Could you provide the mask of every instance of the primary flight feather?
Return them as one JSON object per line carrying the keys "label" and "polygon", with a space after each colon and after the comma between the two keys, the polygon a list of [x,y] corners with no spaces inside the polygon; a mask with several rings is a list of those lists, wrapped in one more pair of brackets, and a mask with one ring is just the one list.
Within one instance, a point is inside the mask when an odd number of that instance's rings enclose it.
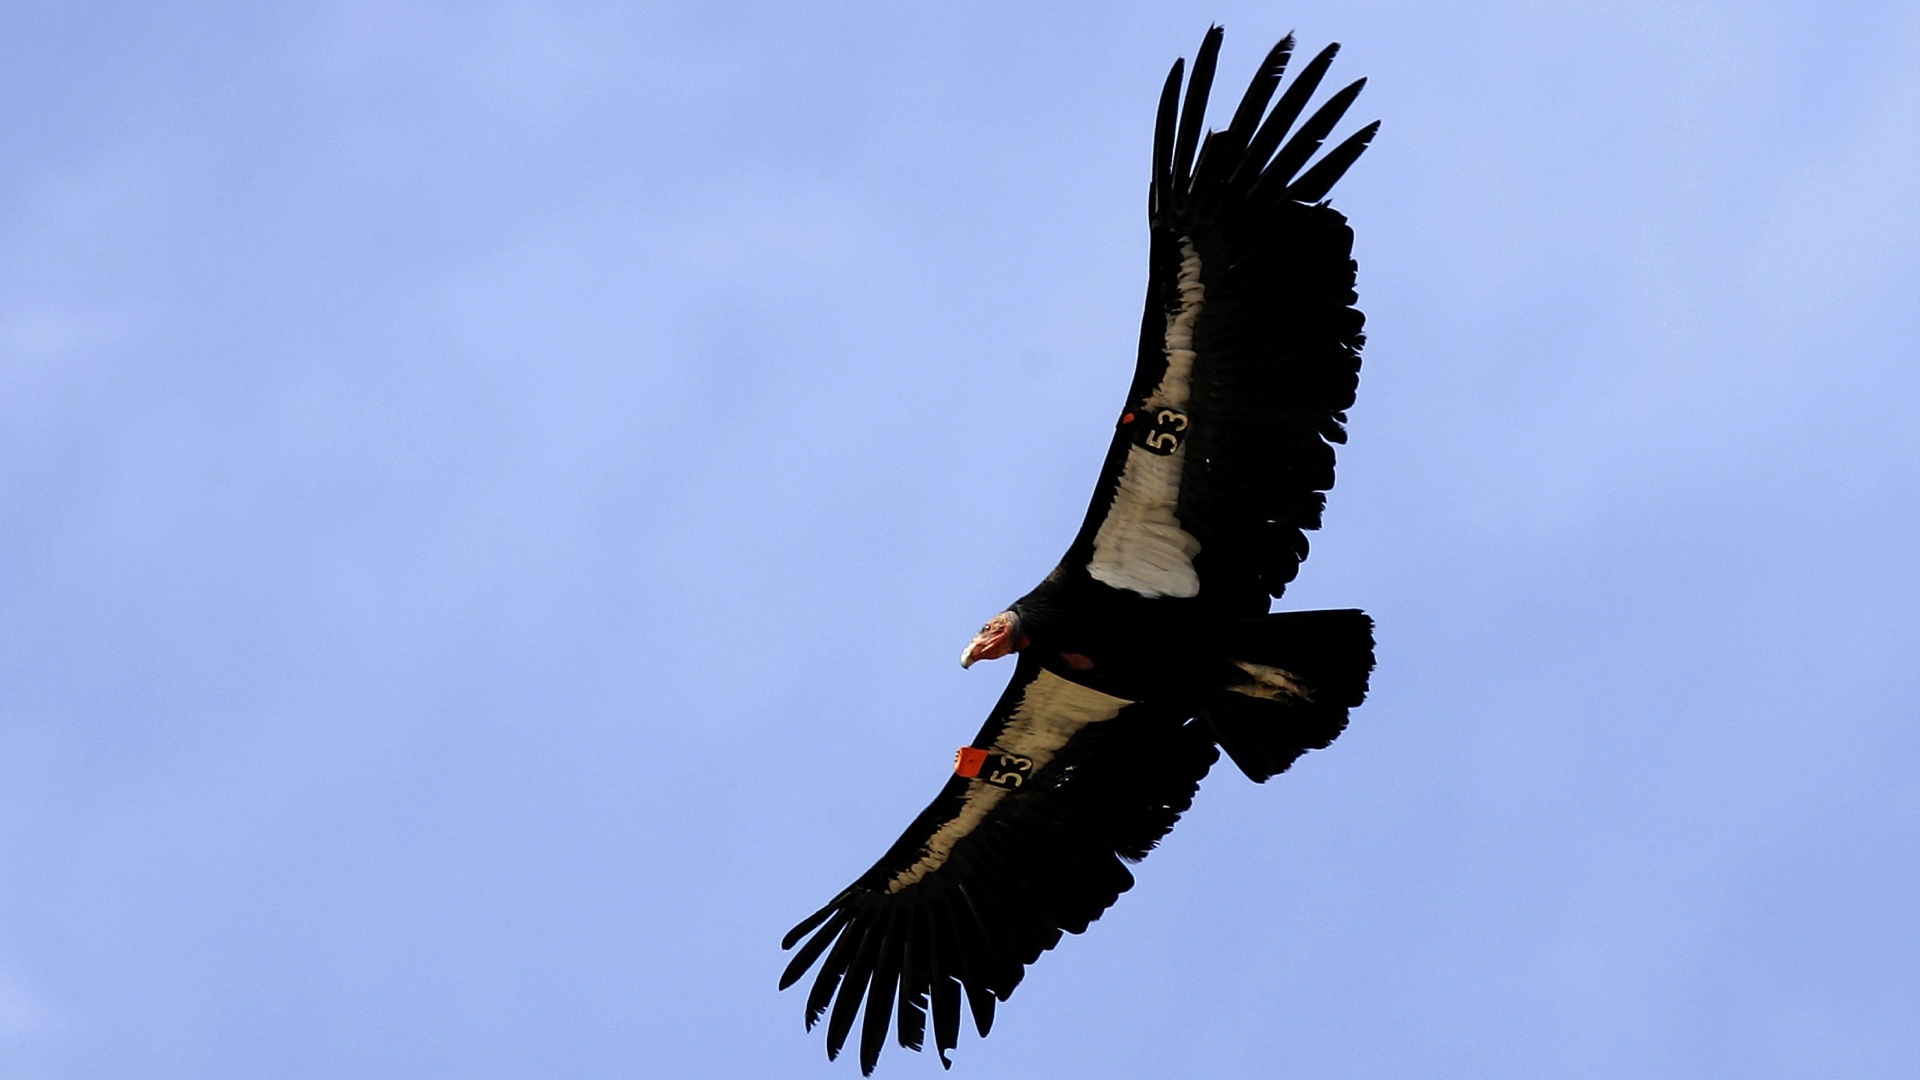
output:
{"label": "primary flight feather", "polygon": [[1323,200],[1379,128],[1369,123],[1314,160],[1365,81],[1338,90],[1295,127],[1339,48],[1332,44],[1312,59],[1275,102],[1293,48],[1290,36],[1268,53],[1225,130],[1201,131],[1222,32],[1214,26],[1203,39],[1182,97],[1184,62],[1173,64],[1158,106],[1149,196],[1150,276],[1138,361],[1086,518],[1063,558],[1038,586],[987,623],[963,651],[962,665],[1017,654],[1012,680],[939,794],[869,871],[787,934],[782,948],[798,949],[779,981],[784,990],[819,964],[805,1007],[808,1028],[825,1019],[828,1057],[837,1057],[858,1024],[861,1072],[870,1073],[891,1030],[902,1047],[920,1050],[930,1029],[943,1064],[958,1041],[963,1000],[981,1037],[1030,964],[1065,933],[1080,933],[1134,882],[1126,863],[1142,860],[1190,805],[1199,783],[1222,752],[1258,783],[1335,739],[1365,695],[1373,648],[1371,619],[1357,610],[1268,613],[1307,554],[1306,532],[1317,528],[1358,379],[1363,317],[1357,310],[1349,225]]}

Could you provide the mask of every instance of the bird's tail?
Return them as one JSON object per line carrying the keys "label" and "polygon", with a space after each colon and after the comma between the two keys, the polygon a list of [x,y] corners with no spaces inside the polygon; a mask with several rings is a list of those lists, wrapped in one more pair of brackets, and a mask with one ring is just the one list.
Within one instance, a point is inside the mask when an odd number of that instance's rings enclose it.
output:
{"label": "bird's tail", "polygon": [[1206,697],[1200,709],[1220,746],[1252,781],[1261,782],[1287,769],[1303,752],[1328,746],[1346,726],[1349,711],[1364,701],[1373,664],[1373,622],[1363,611],[1344,609],[1275,613],[1243,621],[1230,640],[1231,667],[1224,687]]}

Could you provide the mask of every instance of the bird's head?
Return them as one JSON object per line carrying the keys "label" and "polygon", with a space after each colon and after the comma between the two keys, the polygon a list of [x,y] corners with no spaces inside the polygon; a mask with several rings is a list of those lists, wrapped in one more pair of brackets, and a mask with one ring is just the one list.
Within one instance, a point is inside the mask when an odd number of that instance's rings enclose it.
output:
{"label": "bird's head", "polygon": [[962,668],[970,667],[975,661],[997,659],[1025,647],[1030,641],[1022,630],[1021,619],[1013,610],[1007,610],[995,616],[987,622],[973,638],[961,655]]}

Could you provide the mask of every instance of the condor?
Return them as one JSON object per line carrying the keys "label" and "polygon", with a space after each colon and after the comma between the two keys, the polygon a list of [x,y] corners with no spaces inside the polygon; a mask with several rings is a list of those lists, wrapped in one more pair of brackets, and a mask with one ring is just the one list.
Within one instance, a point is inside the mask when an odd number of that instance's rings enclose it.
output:
{"label": "condor", "polygon": [[1201,132],[1222,31],[1206,34],[1181,97],[1184,61],[1173,64],[1158,107],[1150,189],[1151,267],[1138,361],[1085,521],[1060,562],[1037,587],[990,620],[963,650],[961,664],[1016,655],[1012,680],[939,794],[873,867],[785,936],[783,949],[799,948],[779,980],[783,990],[820,964],[804,1009],[808,1028],[825,1018],[828,1058],[836,1058],[859,1021],[861,1071],[871,1073],[891,1028],[901,1046],[920,1050],[929,1029],[944,1065],[958,1040],[963,996],[981,1037],[1037,956],[1099,917],[1134,881],[1127,864],[1144,858],[1186,810],[1221,750],[1256,783],[1334,740],[1365,696],[1373,659],[1372,621],[1358,610],[1269,613],[1308,551],[1305,532],[1318,528],[1358,378],[1362,332],[1348,222],[1324,198],[1378,130],[1369,123],[1308,166],[1365,83],[1346,86],[1294,128],[1339,48],[1328,45],[1274,101],[1294,46],[1289,36],[1269,52],[1225,130]]}

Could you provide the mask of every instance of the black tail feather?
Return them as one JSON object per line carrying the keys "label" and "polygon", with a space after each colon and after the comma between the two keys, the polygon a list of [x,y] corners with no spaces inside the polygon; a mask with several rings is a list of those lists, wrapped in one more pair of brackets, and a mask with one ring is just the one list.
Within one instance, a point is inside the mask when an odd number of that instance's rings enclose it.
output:
{"label": "black tail feather", "polygon": [[1348,609],[1271,614],[1242,622],[1233,645],[1233,658],[1282,671],[1303,693],[1266,697],[1225,690],[1210,695],[1201,710],[1220,746],[1249,778],[1260,784],[1283,771],[1307,751],[1326,747],[1345,729],[1349,711],[1364,701],[1373,664],[1372,620],[1362,612]]}

